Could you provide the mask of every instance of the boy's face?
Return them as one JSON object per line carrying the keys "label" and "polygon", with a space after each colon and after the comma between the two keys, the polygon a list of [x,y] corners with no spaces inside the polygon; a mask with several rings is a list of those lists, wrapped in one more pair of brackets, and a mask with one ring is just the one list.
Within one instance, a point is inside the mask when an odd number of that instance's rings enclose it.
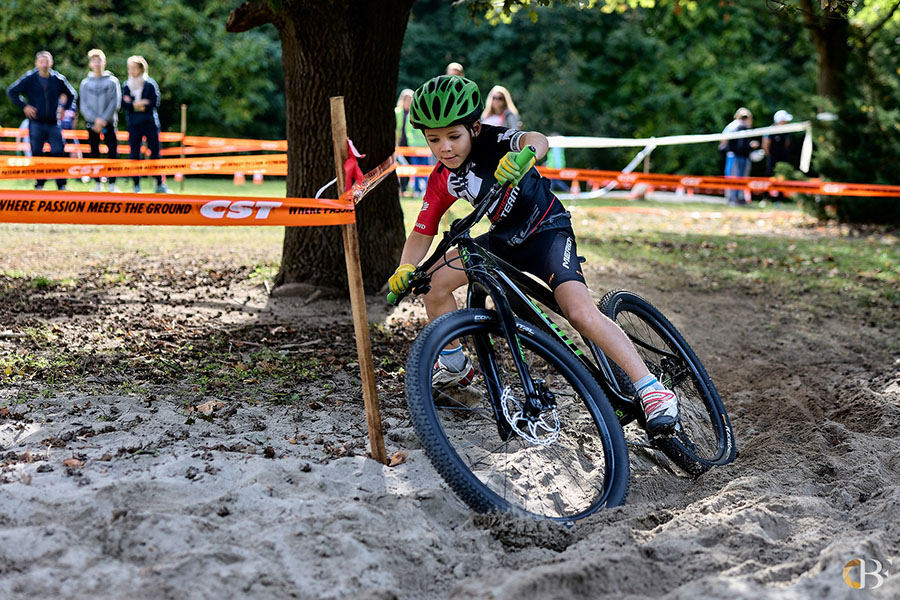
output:
{"label": "boy's face", "polygon": [[[466,126],[461,124],[442,128],[424,130],[425,138],[434,156],[448,168],[454,169],[462,165],[471,151],[473,138]],[[473,126],[474,134],[478,135],[481,123],[477,122]]]}
{"label": "boy's face", "polygon": [[89,66],[92,71],[96,73],[101,73],[105,67],[106,63],[100,56],[94,55],[89,60]]}

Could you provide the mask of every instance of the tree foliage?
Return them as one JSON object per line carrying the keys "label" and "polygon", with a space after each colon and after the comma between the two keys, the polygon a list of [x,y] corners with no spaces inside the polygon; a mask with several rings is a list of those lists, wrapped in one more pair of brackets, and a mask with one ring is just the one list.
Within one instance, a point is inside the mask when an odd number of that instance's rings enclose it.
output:
{"label": "tree foliage", "polygon": [[[898,81],[900,58],[900,0],[822,0],[798,0],[779,2],[779,11],[788,16],[794,16],[809,30],[818,50],[818,95],[811,101],[821,110],[836,114],[837,120],[824,123],[817,128],[818,144],[815,160],[816,169],[828,179],[840,181],[894,184],[898,181],[896,164],[900,164],[900,87]],[[900,224],[900,205],[895,198],[830,197],[827,202],[835,206],[837,218],[845,221]]]}
{"label": "tree foliage", "polygon": [[[400,57],[398,92],[443,72],[448,61],[460,61],[485,93],[494,83],[509,87],[526,127],[549,133],[630,137],[721,131],[739,105],[751,108],[757,125],[769,124],[776,109],[787,109],[800,121],[828,108],[841,117],[831,126],[816,125],[815,168],[830,179],[895,183],[900,149],[900,70],[900,0],[717,0],[503,0],[418,0],[414,5]],[[225,34],[224,22],[239,0],[83,0],[75,3],[44,0],[4,0],[0,18],[0,79],[4,87],[32,66],[35,51],[48,48],[54,55],[57,68],[76,85],[87,72],[86,52],[96,46],[107,51],[110,69],[123,79],[125,57],[143,53],[162,89],[161,118],[165,129],[178,129],[180,103],[189,104],[189,131],[200,134],[272,138],[285,137],[284,79],[279,36],[272,26],[257,27],[238,35]],[[840,73],[846,88],[841,98],[824,98],[819,84],[822,66],[814,28],[836,17],[846,19],[847,60]],[[714,144],[659,149],[652,154],[654,171],[716,174],[720,159]],[[634,150],[568,151],[569,164],[619,169],[634,155]],[[10,102],[0,102],[0,124],[16,125],[23,117]]]}
{"label": "tree foliage", "polygon": [[[615,10],[581,9],[575,6],[527,7],[539,16],[535,22],[525,10],[509,12],[510,25],[474,24],[466,13],[437,0],[418,1],[414,7],[401,58],[400,87],[413,87],[441,72],[448,61],[460,61],[485,93],[494,83],[509,87],[525,126],[549,133],[622,137],[644,137],[721,131],[739,106],[748,106],[757,116],[757,124],[770,124],[773,112],[783,108],[802,118],[811,117],[808,99],[815,91],[815,53],[809,40],[795,23],[780,18],[761,4],[737,2],[701,3],[689,11],[683,2],[677,11],[671,2],[644,2],[634,10]],[[660,148],[653,153],[654,170],[671,172],[716,173],[719,159],[715,144],[703,146]],[[621,169],[636,151],[609,151],[568,151],[576,165]]]}

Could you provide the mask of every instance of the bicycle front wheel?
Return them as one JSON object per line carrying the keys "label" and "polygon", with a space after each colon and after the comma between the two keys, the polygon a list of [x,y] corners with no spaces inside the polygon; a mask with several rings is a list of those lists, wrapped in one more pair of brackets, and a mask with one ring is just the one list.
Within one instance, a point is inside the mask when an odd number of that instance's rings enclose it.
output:
{"label": "bicycle front wheel", "polygon": [[[585,517],[603,507],[620,505],[627,492],[629,472],[628,457],[623,432],[605,395],[581,363],[558,342],[545,333],[517,320],[521,352],[533,380],[553,398],[554,405],[529,423],[515,417],[524,400],[521,380],[495,311],[465,309],[442,315],[427,326],[419,335],[411,350],[406,370],[406,393],[411,419],[432,465],[461,499],[477,512],[507,511],[567,522]],[[477,357],[473,376],[457,384],[434,378],[433,367],[443,347],[462,342],[469,356]]]}
{"label": "bicycle front wheel", "polygon": [[[727,414],[715,386],[697,356],[674,326],[660,311],[644,298],[625,290],[614,290],[606,294],[600,301],[599,309],[618,324],[632,341],[637,351],[653,375],[677,395],[679,404],[679,421],[672,435],[657,436],[650,441],[677,465],[691,475],[698,476],[713,466],[726,464],[734,460],[736,451],[733,431]],[[628,392],[635,393],[630,380],[626,378],[618,383]]]}

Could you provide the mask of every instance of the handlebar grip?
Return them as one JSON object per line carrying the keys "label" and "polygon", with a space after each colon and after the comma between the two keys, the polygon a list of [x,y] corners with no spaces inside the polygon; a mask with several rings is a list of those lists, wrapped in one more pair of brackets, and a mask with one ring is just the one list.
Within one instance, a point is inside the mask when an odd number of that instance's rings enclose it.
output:
{"label": "handlebar grip", "polygon": [[534,146],[529,145],[520,152],[516,157],[515,161],[519,167],[523,167],[527,166],[530,161],[534,158],[536,154],[536,150]]}
{"label": "handlebar grip", "polygon": [[389,292],[386,298],[388,303],[392,305],[397,305],[400,299],[400,296],[399,296],[393,292]]}

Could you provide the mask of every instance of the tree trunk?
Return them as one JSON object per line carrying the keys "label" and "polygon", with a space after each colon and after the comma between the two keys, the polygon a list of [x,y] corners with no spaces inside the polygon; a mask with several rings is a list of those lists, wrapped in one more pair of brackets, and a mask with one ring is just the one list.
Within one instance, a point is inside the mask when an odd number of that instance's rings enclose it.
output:
{"label": "tree trunk", "polygon": [[[392,155],[395,144],[394,108],[401,46],[413,0],[391,1],[381,0],[284,0],[271,20],[280,33],[285,82],[288,152],[287,196],[292,197],[313,197],[317,190],[335,176],[332,148],[329,97],[345,96],[348,134],[359,151],[368,155],[359,162],[364,173]],[[405,233],[396,177],[388,177],[358,205],[356,214],[365,289],[372,294],[381,288],[396,266],[405,238]],[[336,227],[298,227],[286,229],[281,267],[275,285],[299,282],[319,287],[346,290],[346,270],[340,229]],[[322,197],[336,198],[339,193],[333,185]]]}
{"label": "tree trunk", "polygon": [[846,98],[846,77],[849,55],[849,23],[846,15],[830,12],[826,12],[821,34],[814,37],[819,63],[817,85],[818,95],[834,100],[837,105],[841,105]]}
{"label": "tree trunk", "polygon": [[846,77],[849,58],[849,22],[848,17],[849,3],[836,0],[821,5],[821,14],[815,14],[812,0],[801,0],[800,5],[803,12],[806,27],[810,29],[818,57],[817,90],[818,95],[830,99],[838,106],[842,105],[846,97]]}

